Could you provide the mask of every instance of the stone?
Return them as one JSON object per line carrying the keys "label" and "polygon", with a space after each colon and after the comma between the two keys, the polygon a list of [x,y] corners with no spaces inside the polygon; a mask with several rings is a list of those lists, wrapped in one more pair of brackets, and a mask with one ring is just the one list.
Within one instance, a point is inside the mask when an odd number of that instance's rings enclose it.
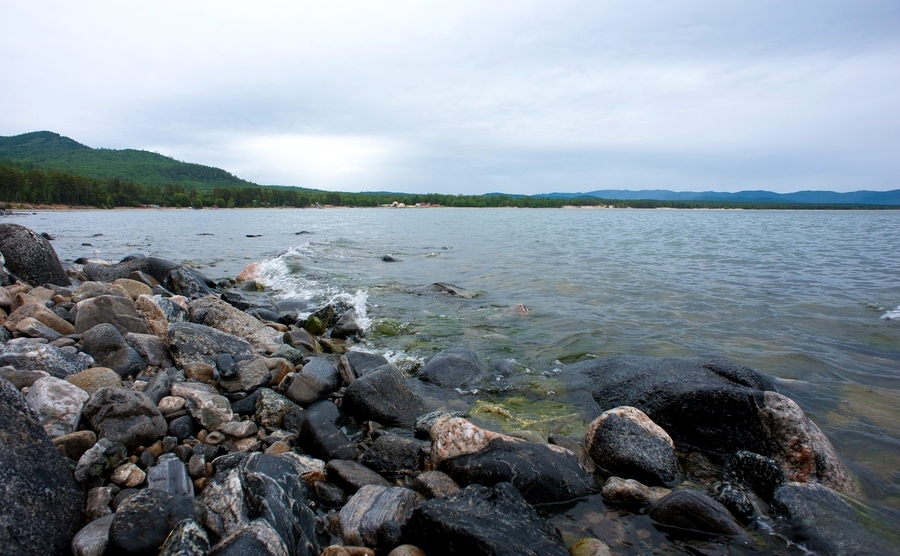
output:
{"label": "stone", "polygon": [[328,508],[338,508],[343,506],[347,501],[346,493],[338,486],[330,483],[318,481],[314,485],[318,501],[321,506]]}
{"label": "stone", "polygon": [[343,398],[342,410],[359,422],[374,421],[386,426],[413,423],[417,417],[427,412],[427,408],[422,398],[411,389],[402,373],[390,364],[372,371],[357,379],[347,388]]}
{"label": "stone", "polygon": [[671,493],[671,490],[659,487],[649,487],[633,479],[625,479],[613,476],[608,478],[601,491],[602,496],[604,501],[615,505],[634,506],[642,506],[654,503]]}
{"label": "stone", "polygon": [[741,523],[745,525],[749,524],[755,519],[761,515],[761,511],[757,507],[748,491],[742,486],[729,483],[716,483],[709,489],[709,493],[713,499],[725,506],[734,517]]}
{"label": "stone", "polygon": [[430,498],[445,497],[455,493],[460,490],[459,485],[448,475],[440,471],[426,471],[413,478],[409,485],[412,489],[416,491],[426,498]]}
{"label": "stone", "polygon": [[80,482],[97,477],[103,477],[123,462],[127,456],[128,450],[123,444],[106,438],[101,438],[81,456],[77,463],[74,473],[74,478]]}
{"label": "stone", "polygon": [[262,322],[248,314],[237,309],[228,303],[214,296],[208,296],[192,301],[190,305],[190,321],[196,323],[212,327],[224,332],[247,340],[253,348],[262,352],[274,352],[283,341],[280,333],[266,326]]}
{"label": "stone", "polygon": [[175,496],[159,490],[145,489],[139,491],[122,502],[114,515],[109,534],[109,550],[117,550],[116,554],[134,555],[157,554],[171,532],[180,521],[187,519],[192,519],[201,523],[206,521],[207,512],[205,507],[195,499],[185,496]]}
{"label": "stone", "polygon": [[44,344],[14,344],[9,341],[0,353],[0,366],[11,366],[20,371],[45,371],[57,378],[64,378],[90,367],[93,363],[93,359],[86,354],[76,353]]}
{"label": "stone", "polygon": [[364,486],[371,485],[390,486],[390,483],[378,474],[370,469],[355,461],[334,459],[328,462],[326,468],[329,481],[339,486],[346,492],[352,494]]}
{"label": "stone", "polygon": [[444,418],[452,418],[456,417],[465,418],[469,415],[466,412],[458,411],[449,412],[445,411],[434,411],[422,415],[417,418],[414,425],[415,435],[416,438],[429,439],[432,426],[440,420]]}
{"label": "stone", "polygon": [[215,371],[215,367],[211,364],[200,362],[195,362],[185,365],[183,371],[187,380],[191,380],[199,382],[208,382],[214,379]]}
{"label": "stone", "polygon": [[252,348],[245,340],[204,325],[191,323],[174,323],[169,325],[166,339],[173,361],[180,367],[193,362],[202,362],[214,365],[217,356],[223,353],[229,353],[233,355],[252,355]]}
{"label": "stone", "polygon": [[27,317],[16,323],[16,329],[19,333],[32,338],[45,338],[49,343],[59,339],[63,336],[51,328],[45,325],[33,317]]}
{"label": "stone", "polygon": [[194,496],[194,490],[192,481],[189,476],[187,469],[183,462],[175,457],[169,457],[165,459],[161,458],[155,466],[149,468],[147,472],[147,489],[160,490],[173,495]]}
{"label": "stone", "polygon": [[197,383],[173,383],[172,388],[172,395],[184,398],[186,402],[186,406],[191,415],[204,428],[208,430],[214,430],[221,425],[232,421],[234,415],[231,409],[231,405],[227,398],[221,396],[215,388],[205,384]]}
{"label": "stone", "polygon": [[500,483],[491,488],[480,485],[471,485],[445,498],[435,498],[419,503],[404,528],[402,541],[420,547],[430,556],[439,556],[455,554],[511,554],[554,556],[569,556],[559,531],[540,516],[522,497],[515,487],[507,483]]}
{"label": "stone", "polygon": [[66,377],[65,380],[85,391],[90,395],[102,388],[107,387],[122,388],[122,376],[117,373],[113,370],[105,367],[92,367]]}
{"label": "stone", "polygon": [[124,389],[107,387],[94,392],[84,406],[83,414],[101,439],[106,438],[123,444],[130,450],[142,445],[147,446],[164,436],[167,430],[167,423],[154,403],[142,393]]}
{"label": "stone", "polygon": [[0,554],[63,554],[69,551],[71,540],[84,523],[85,496],[73,478],[70,468],[47,436],[36,416],[18,390],[6,380],[0,378],[0,492],[3,502],[0,512]]}
{"label": "stone", "polygon": [[13,300],[12,296],[6,288],[0,287],[0,309],[8,312],[12,304]]}
{"label": "stone", "polygon": [[776,488],[773,497],[773,509],[786,520],[784,533],[788,539],[801,545],[807,551],[824,556],[835,556],[849,554],[867,554],[876,555],[896,553],[897,545],[889,540],[884,530],[875,529],[871,520],[859,507],[860,502],[851,501],[832,489],[820,484],[789,482]]}
{"label": "stone", "polygon": [[49,372],[37,370],[20,370],[10,366],[4,366],[0,368],[0,376],[14,385],[20,391],[24,388],[29,388],[35,382],[41,378],[50,376]]}
{"label": "stone", "polygon": [[774,491],[784,480],[783,472],[777,462],[761,455],[746,451],[738,451],[727,461],[723,471],[726,476],[743,485],[752,489],[761,499],[771,502]]}
{"label": "stone", "polygon": [[142,484],[148,475],[136,465],[132,463],[126,463],[116,468],[110,478],[111,481],[125,488],[133,488]]}
{"label": "stone", "polygon": [[73,556],[104,556],[108,545],[109,537],[109,531],[114,515],[110,514],[91,522],[79,531],[73,538],[70,546]]}
{"label": "stone", "polygon": [[613,556],[613,553],[607,544],[597,538],[585,537],[575,542],[570,549],[570,556]]}
{"label": "stone", "polygon": [[113,513],[109,505],[113,498],[112,487],[97,487],[89,490],[87,494],[87,498],[85,516],[87,523],[111,514]]}
{"label": "stone", "polygon": [[153,402],[157,404],[164,397],[168,396],[171,391],[171,385],[172,381],[168,372],[162,370],[155,373],[146,384],[143,390],[144,395]]}
{"label": "stone", "polygon": [[298,441],[303,450],[314,457],[327,461],[334,459],[347,460],[357,459],[357,452],[355,446],[347,437],[345,433],[332,421],[323,415],[316,413],[307,412],[306,417],[302,420],[298,435]]}
{"label": "stone", "polygon": [[263,519],[257,519],[234,531],[213,547],[210,556],[242,556],[246,555],[261,556],[286,556],[290,554],[287,547],[274,528],[269,522]]}
{"label": "stone", "polygon": [[103,295],[79,301],[76,305],[75,333],[83,333],[100,324],[108,323],[116,327],[122,335],[131,332],[145,334],[150,332],[147,326],[136,310],[134,303],[130,298],[110,295]]}
{"label": "stone", "polygon": [[231,378],[220,377],[219,384],[224,391],[232,393],[242,391],[250,391],[256,388],[267,385],[271,377],[271,373],[268,368],[265,358],[258,356],[251,356],[253,357],[237,359],[235,373]]}
{"label": "stone", "polygon": [[152,295],[153,292],[151,287],[143,282],[127,278],[121,278],[115,280],[113,284],[124,289],[133,300],[137,299],[141,295]]}
{"label": "stone", "polygon": [[32,285],[52,284],[63,286],[69,286],[71,281],[63,268],[53,247],[46,238],[21,225],[9,223],[0,223],[0,252],[5,260],[4,266],[13,274],[23,281]]}
{"label": "stone", "polygon": [[41,323],[61,335],[67,335],[75,333],[75,329],[72,323],[47,308],[43,303],[35,301],[35,298],[20,294],[15,297],[16,302],[14,305],[15,309],[7,317],[3,324],[6,329],[11,332],[17,332],[18,325],[24,320],[29,319],[33,319]]}
{"label": "stone", "polygon": [[77,462],[85,452],[97,443],[96,433],[89,430],[83,430],[74,432],[52,439],[52,443],[63,456]]}
{"label": "stone", "polygon": [[64,380],[53,377],[40,378],[33,384],[26,396],[27,402],[37,414],[44,429],[51,440],[58,437],[75,432],[81,419],[83,405],[89,399],[89,394],[80,388]]}
{"label": "stone", "polygon": [[127,345],[133,349],[144,359],[145,363],[151,366],[161,368],[169,368],[174,366],[174,362],[171,359],[166,344],[157,336],[153,334],[139,334],[130,332],[125,335],[125,341]]}
{"label": "stone", "polygon": [[345,312],[338,320],[332,328],[330,335],[333,338],[346,339],[359,337],[363,335],[364,329],[359,320],[355,310],[352,309]]}
{"label": "stone", "polygon": [[606,411],[589,424],[585,437],[585,446],[596,464],[611,474],[626,478],[631,478],[652,486],[675,486],[678,469],[678,465],[673,441],[663,429],[651,421],[647,415],[634,407],[623,406]]}
{"label": "stone", "polygon": [[318,342],[314,336],[304,329],[299,329],[287,332],[282,337],[284,343],[296,349],[304,351],[307,355],[313,355],[321,351]]}
{"label": "stone", "polygon": [[359,458],[360,463],[385,476],[413,475],[424,468],[424,455],[422,447],[418,442],[392,434],[381,434]]}
{"label": "stone", "polygon": [[188,310],[170,299],[157,295],[140,295],[135,301],[135,308],[145,321],[150,333],[164,340],[170,324],[178,322],[186,322],[188,318]]}
{"label": "stone", "polygon": [[724,506],[707,495],[699,491],[691,489],[682,489],[675,491],[651,505],[647,510],[647,514],[658,528],[676,535],[697,535],[743,537],[747,536],[741,526]]}
{"label": "stone", "polygon": [[594,359],[567,366],[566,372],[582,374],[589,382],[593,398],[601,411],[621,406],[633,406],[642,411],[670,435],[679,451],[705,453],[721,463],[737,451],[745,450],[772,458],[780,464],[787,480],[818,481],[845,492],[854,492],[856,488],[828,440],[793,401],[777,393],[770,379],[756,371],[725,360],[717,360],[614,356]]}
{"label": "stone", "polygon": [[211,288],[215,284],[197,270],[185,267],[171,261],[154,257],[143,257],[124,261],[113,265],[105,265],[93,263],[85,264],[83,270],[88,279],[106,282],[111,282],[120,278],[128,278],[135,272],[139,272],[151,277],[168,290],[179,295],[184,295],[190,297],[194,295],[208,295],[213,293]]}
{"label": "stone", "polygon": [[300,372],[294,374],[285,393],[286,397],[299,405],[306,406],[323,399],[340,387],[341,382],[340,375],[334,364],[325,359],[314,357],[305,364]]}
{"label": "stone", "polygon": [[593,474],[596,470],[596,466],[585,446],[582,442],[577,442],[566,436],[556,433],[550,433],[548,436],[548,442],[566,449],[573,453],[585,470],[589,473]]}
{"label": "stone", "polygon": [[199,523],[191,518],[180,521],[170,533],[160,551],[158,556],[201,556],[207,554],[210,548],[210,543],[207,533]]}
{"label": "stone", "polygon": [[127,344],[124,337],[115,325],[103,322],[84,332],[82,339],[82,350],[92,356],[99,365],[110,368],[125,378],[134,376],[146,369],[146,362],[136,351]]}
{"label": "stone", "polygon": [[268,388],[261,388],[255,402],[255,411],[256,419],[260,426],[269,427],[281,427],[285,412],[292,407],[298,407],[294,403],[284,396]]}
{"label": "stone", "polygon": [[386,537],[390,538],[393,532],[384,530],[392,527],[396,529],[396,536],[399,541],[399,528],[403,526],[409,518],[418,501],[418,496],[414,491],[401,487],[389,487],[373,485],[366,485],[359,489],[340,511],[340,519],[343,541],[347,545],[378,547],[383,545]]}
{"label": "stone", "polygon": [[218,431],[227,436],[234,439],[240,439],[256,435],[259,429],[256,423],[251,420],[237,422],[233,421],[222,425],[218,427]]}
{"label": "stone", "polygon": [[76,303],[80,302],[84,300],[103,295],[109,295],[123,297],[127,295],[127,291],[120,287],[114,287],[111,283],[92,281],[86,281],[78,285],[78,286],[71,296],[71,300]]}
{"label": "stone", "polygon": [[461,348],[454,348],[438,353],[421,368],[415,377],[421,380],[445,388],[461,388],[481,377],[486,370],[475,353]]}
{"label": "stone", "polygon": [[184,410],[186,406],[186,401],[184,398],[173,396],[165,396],[156,404],[163,416],[167,416]]}

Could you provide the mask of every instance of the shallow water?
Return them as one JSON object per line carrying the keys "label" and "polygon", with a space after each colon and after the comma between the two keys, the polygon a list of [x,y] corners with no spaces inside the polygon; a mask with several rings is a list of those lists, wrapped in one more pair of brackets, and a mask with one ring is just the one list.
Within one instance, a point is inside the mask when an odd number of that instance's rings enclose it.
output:
{"label": "shallow water", "polygon": [[[263,262],[263,279],[272,298],[301,297],[314,304],[337,296],[359,307],[370,326],[364,347],[389,353],[396,359],[425,359],[442,349],[459,346],[474,350],[486,361],[512,359],[520,366],[517,374],[477,393],[482,402],[505,408],[509,417],[486,411],[483,418],[504,429],[560,430],[577,436],[590,416],[579,414],[581,395],[559,369],[562,363],[614,353],[661,356],[725,357],[778,378],[778,390],[795,399],[827,434],[887,524],[900,525],[900,245],[900,211],[719,211],[543,209],[259,209],[255,210],[127,210],[28,214],[3,218],[52,235],[60,258],[94,257],[115,260],[134,251],[190,263],[213,278],[234,277],[250,262]],[[414,293],[412,287],[441,281],[480,293],[474,300]],[[382,262],[384,254],[392,254],[400,262]]]}

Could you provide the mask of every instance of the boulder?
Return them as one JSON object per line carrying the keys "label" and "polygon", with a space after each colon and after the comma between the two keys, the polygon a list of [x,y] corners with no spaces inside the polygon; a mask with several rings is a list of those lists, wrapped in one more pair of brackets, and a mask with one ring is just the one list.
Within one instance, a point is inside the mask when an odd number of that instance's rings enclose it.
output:
{"label": "boulder", "polygon": [[39,380],[34,383],[26,396],[27,402],[37,414],[44,429],[51,440],[58,437],[75,432],[81,419],[83,405],[90,398],[88,393],[70,382],[53,377],[47,377]]}
{"label": "boulder", "polygon": [[390,363],[383,355],[376,353],[371,353],[359,351],[350,351],[344,355],[355,377],[360,377],[374,370]]}
{"label": "boulder", "polygon": [[132,377],[146,369],[146,362],[135,350],[128,345],[117,327],[109,323],[102,323],[84,332],[82,339],[82,351],[91,355],[98,364],[111,369],[123,377]]}
{"label": "boulder", "polygon": [[303,450],[314,457],[326,461],[336,459],[349,460],[357,458],[357,452],[355,446],[347,437],[345,433],[330,419],[319,413],[306,412],[302,419],[298,432],[298,441]]}
{"label": "boulder", "polygon": [[216,430],[219,426],[232,421],[233,414],[229,400],[219,394],[215,388],[204,383],[173,383],[171,390],[171,395],[186,399],[186,406],[191,415],[202,426],[209,431]]}
{"label": "boulder", "polygon": [[388,433],[379,435],[369,448],[360,456],[359,462],[381,474],[387,476],[412,475],[422,471],[424,464],[424,455],[422,447],[418,442]]}
{"label": "boulder", "polygon": [[98,390],[105,387],[110,387],[121,388],[122,384],[122,376],[111,369],[103,367],[91,367],[75,374],[68,376],[65,380],[80,388],[90,394],[92,394]]}
{"label": "boulder", "polygon": [[595,487],[593,476],[585,471],[571,452],[557,446],[520,440],[481,429],[461,418],[446,418],[437,422],[432,428],[432,466],[446,473],[460,485],[478,484],[490,486],[503,482],[509,482],[518,489],[529,503],[535,504],[567,501],[590,494]]}
{"label": "boulder", "polygon": [[84,523],[85,496],[73,478],[71,470],[50,440],[41,424],[19,391],[7,381],[0,377],[0,496],[4,502],[0,506],[0,554],[63,554],[68,552],[71,540]]}
{"label": "boulder", "polygon": [[123,501],[118,507],[110,527],[109,538],[109,549],[114,550],[116,554],[140,556],[157,555],[170,533],[178,523],[186,519],[192,519],[201,523],[206,522],[207,510],[203,505],[193,498],[186,496],[175,496],[159,490],[143,489]]}
{"label": "boulder", "polygon": [[419,499],[418,495],[412,490],[401,487],[389,487],[373,485],[366,485],[359,489],[340,511],[340,522],[344,544],[352,546],[360,546],[377,547],[386,545],[391,548],[399,543],[401,528],[409,518]]}
{"label": "boulder", "polygon": [[416,476],[409,484],[410,488],[415,490],[426,498],[446,497],[460,490],[459,485],[448,475],[440,471],[427,471]]}
{"label": "boulder", "polygon": [[74,334],[75,328],[72,324],[49,309],[41,303],[32,300],[24,300],[20,294],[15,297],[22,301],[12,313],[11,312],[2,324],[9,332],[16,332],[19,323],[28,318],[32,318],[62,335]]}
{"label": "boulder", "polygon": [[106,387],[99,390],[92,395],[83,408],[83,414],[101,439],[106,438],[123,444],[130,450],[142,445],[149,446],[166,434],[167,428],[166,422],[156,405],[142,393],[130,390]]}
{"label": "boulder", "polygon": [[194,489],[193,484],[188,474],[187,469],[183,462],[173,455],[168,454],[161,457],[157,464],[147,469],[147,475],[148,489],[159,490],[175,495],[194,496]]}
{"label": "boulder", "polygon": [[46,284],[53,284],[61,286],[69,286],[71,282],[62,266],[54,249],[48,239],[21,225],[3,222],[0,226],[0,251],[5,261],[4,266],[13,274],[23,281],[34,286]]}
{"label": "boulder", "polygon": [[770,379],[755,370],[723,360],[613,356],[589,360],[568,366],[567,371],[581,373],[589,380],[592,395],[602,412],[622,405],[638,408],[670,435],[679,451],[704,453],[721,462],[741,449],[772,458],[780,464],[788,480],[818,481],[844,492],[854,492],[856,488],[828,440],[793,401],[777,393]]}
{"label": "boulder", "polygon": [[72,540],[71,545],[71,551],[74,556],[104,556],[108,545],[109,535],[109,531],[114,515],[110,514],[91,522],[79,531]]}
{"label": "boulder", "polygon": [[500,483],[491,488],[480,485],[471,485],[445,498],[435,498],[420,503],[413,512],[403,531],[403,541],[420,547],[430,556],[438,556],[458,554],[472,554],[569,556],[559,531],[536,512],[513,486],[507,483]]}
{"label": "boulder", "polygon": [[210,548],[210,543],[207,533],[199,523],[193,519],[188,518],[179,522],[170,533],[159,553],[159,556],[202,556],[207,554]]}
{"label": "boulder", "polygon": [[286,397],[299,405],[306,406],[325,398],[340,387],[341,383],[340,374],[333,363],[323,358],[313,357],[305,364],[300,372],[294,374],[285,393]]}
{"label": "boulder", "polygon": [[427,411],[424,400],[411,389],[402,373],[391,365],[387,365],[366,374],[349,385],[344,394],[342,408],[346,413],[360,422],[372,420],[387,426],[398,425],[414,422],[416,418]]}
{"label": "boulder", "polygon": [[137,299],[140,295],[152,295],[152,288],[148,285],[140,281],[134,280],[127,278],[121,278],[114,281],[113,285],[123,288],[133,300]]}
{"label": "boulder", "polygon": [[60,339],[62,335],[51,328],[45,325],[33,317],[27,317],[16,323],[16,330],[23,335],[32,338],[41,338],[45,339],[49,342],[53,342]]}
{"label": "boulder", "polygon": [[362,336],[364,329],[359,320],[355,310],[352,309],[345,312],[338,320],[332,328],[330,335],[331,338],[346,339]]}
{"label": "boulder", "polygon": [[75,332],[82,334],[100,324],[109,323],[116,327],[122,335],[132,332],[145,334],[149,331],[144,321],[137,312],[133,301],[128,297],[122,296],[103,295],[83,300],[76,304]]}
{"label": "boulder", "polygon": [[109,283],[93,281],[86,281],[78,285],[71,297],[73,302],[77,303],[87,299],[103,295],[109,295],[121,297],[127,296],[127,292],[122,288]]}
{"label": "boulder", "polygon": [[249,343],[242,339],[207,326],[193,323],[174,323],[169,326],[166,338],[166,342],[173,359],[177,365],[182,367],[187,364],[194,362],[200,362],[215,364],[216,357],[223,353],[229,353],[233,355],[252,355],[252,349]]}
{"label": "boulder", "polygon": [[659,487],[649,487],[633,479],[623,479],[619,477],[611,476],[606,482],[602,488],[601,493],[603,500],[608,503],[627,506],[641,506],[650,504],[657,501],[671,493],[671,491],[667,489]]}
{"label": "boulder", "polygon": [[157,336],[153,334],[140,334],[128,332],[125,336],[125,340],[126,344],[137,352],[142,357],[146,364],[163,369],[173,367],[174,363],[171,359],[166,344]]}
{"label": "boulder", "polygon": [[212,327],[224,332],[247,340],[254,349],[264,352],[272,353],[283,343],[280,333],[268,327],[264,323],[248,314],[237,309],[228,303],[214,296],[207,296],[190,302],[190,321],[196,323]]}
{"label": "boulder", "polygon": [[123,261],[114,265],[107,265],[92,263],[85,264],[83,271],[89,279],[104,282],[111,282],[120,278],[129,278],[135,271],[148,275],[174,293],[188,297],[213,294],[214,283],[197,270],[186,267],[170,261],[154,257],[142,257]]}
{"label": "boulder", "polygon": [[[15,386],[20,391],[24,388],[29,387],[35,382],[41,378],[51,376],[48,372],[39,370],[20,370],[10,366],[0,367],[0,377],[7,380]],[[0,354],[2,354],[2,348],[0,348]]]}
{"label": "boulder", "polygon": [[268,368],[265,357],[257,356],[239,358],[236,362],[235,367],[235,372],[229,377],[220,377],[219,384],[222,390],[231,393],[242,391],[246,392],[268,384],[271,377],[271,373]]}
{"label": "boulder", "polygon": [[82,371],[93,364],[93,360],[88,354],[66,350],[45,344],[35,343],[7,343],[0,353],[0,366],[10,366],[20,371],[44,371],[57,378],[64,378]]}
{"label": "boulder", "polygon": [[52,439],[52,443],[63,456],[77,462],[87,450],[94,446],[97,442],[96,434],[88,429],[71,433]]}
{"label": "boulder", "polygon": [[140,295],[135,301],[135,308],[144,319],[150,333],[164,339],[167,333],[170,324],[178,322],[187,322],[189,315],[188,310],[170,298],[166,298],[159,295]]}
{"label": "boulder", "polygon": [[677,535],[690,537],[701,536],[721,536],[746,537],[745,532],[741,526],[723,505],[702,492],[691,489],[683,489],[675,491],[651,505],[646,512],[658,528]]}
{"label": "boulder", "polygon": [[328,462],[326,468],[329,481],[341,487],[344,491],[352,494],[364,486],[371,485],[390,486],[390,483],[378,474],[370,469],[355,461],[343,460],[339,460],[335,459]]}
{"label": "boulder", "polygon": [[606,411],[589,425],[585,437],[585,444],[594,462],[611,474],[626,478],[631,478],[652,486],[675,486],[678,465],[673,441],[665,431],[650,420],[645,413],[633,407],[623,406]]}
{"label": "boulder", "polygon": [[257,422],[260,426],[267,427],[281,427],[285,412],[291,407],[296,407],[296,405],[284,396],[268,388],[262,388],[257,390],[258,394],[253,407]]}
{"label": "boulder", "polygon": [[422,381],[434,384],[443,388],[460,388],[480,378],[486,370],[475,353],[461,348],[454,348],[438,353],[421,368],[416,376]]}

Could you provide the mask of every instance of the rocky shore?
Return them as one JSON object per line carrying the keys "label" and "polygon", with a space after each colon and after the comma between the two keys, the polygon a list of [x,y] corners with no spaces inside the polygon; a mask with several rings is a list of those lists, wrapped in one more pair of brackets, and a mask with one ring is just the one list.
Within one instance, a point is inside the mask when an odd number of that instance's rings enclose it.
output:
{"label": "rocky shore", "polygon": [[[635,554],[644,551],[615,537],[565,538],[547,516],[562,504],[593,498],[625,515],[645,515],[665,537],[665,553],[719,554],[771,551],[787,554],[892,554],[898,548],[867,518],[855,484],[828,439],[792,400],[778,393],[768,376],[730,361],[616,356],[568,365],[566,372],[579,377],[592,400],[586,436],[502,434],[480,426],[447,399],[492,374],[476,354],[459,347],[440,353],[418,368],[398,369],[383,356],[354,349],[364,331],[352,309],[331,304],[305,313],[257,302],[229,280],[216,283],[195,270],[171,261],[137,255],[118,262],[80,261],[64,270],[47,238],[15,224],[0,224],[0,479],[4,502],[0,512],[0,554],[153,555],[252,555]],[[465,290],[436,287],[442,296]]]}

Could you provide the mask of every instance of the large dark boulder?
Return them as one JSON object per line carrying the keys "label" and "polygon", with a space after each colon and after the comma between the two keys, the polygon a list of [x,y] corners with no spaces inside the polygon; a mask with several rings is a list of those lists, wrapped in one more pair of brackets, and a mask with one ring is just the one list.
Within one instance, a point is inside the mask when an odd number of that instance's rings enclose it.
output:
{"label": "large dark boulder", "polygon": [[5,267],[20,279],[33,286],[39,286],[47,283],[62,286],[68,286],[72,284],[64,270],[54,249],[48,240],[44,237],[23,226],[4,222],[0,227],[0,251],[5,259]]}
{"label": "large dark boulder", "polygon": [[392,365],[385,365],[362,376],[347,387],[343,400],[342,410],[359,422],[371,420],[389,426],[410,423],[427,411],[424,401],[411,389],[402,373]]}
{"label": "large dark boulder", "polygon": [[109,266],[93,263],[89,263],[84,266],[84,273],[91,280],[106,282],[111,282],[120,278],[127,278],[134,272],[141,272],[150,276],[174,293],[188,297],[196,297],[214,294],[215,283],[198,271],[167,260],[154,257],[143,257],[125,261]]}
{"label": "large dark boulder", "polygon": [[439,353],[426,363],[418,373],[417,378],[444,388],[460,388],[475,380],[484,374],[485,370],[477,355],[468,350],[460,348],[453,348]]}
{"label": "large dark boulder", "polygon": [[0,554],[64,554],[68,552],[71,540],[83,524],[85,497],[75,481],[68,465],[51,442],[36,416],[18,390],[5,379],[0,378],[0,500]]}
{"label": "large dark boulder", "polygon": [[206,508],[199,502],[191,497],[173,495],[159,490],[143,489],[123,501],[118,507],[110,527],[109,538],[111,553],[133,556],[155,556],[177,524],[187,518],[202,523],[206,521]]}
{"label": "large dark boulder", "polygon": [[104,323],[93,327],[84,333],[82,339],[82,351],[91,355],[98,364],[111,369],[124,377],[136,375],[145,369],[147,365],[141,355],[127,344],[125,339],[115,325],[108,323]]}
{"label": "large dark boulder", "polygon": [[117,388],[105,387],[94,393],[83,407],[82,415],[97,433],[99,438],[106,438],[121,443],[130,449],[140,446],[149,446],[166,434],[168,425],[156,405],[141,392]]}
{"label": "large dark boulder", "polygon": [[630,356],[611,356],[568,365],[567,371],[583,374],[589,382],[592,396],[602,412],[620,406],[631,406],[641,410],[670,435],[681,452],[701,451],[722,463],[737,451],[745,450],[770,457],[779,463],[788,479],[804,482],[821,482],[844,492],[853,492],[856,488],[827,438],[792,400],[777,393],[771,379],[754,370],[725,360],[710,360],[694,358],[661,358]]}
{"label": "large dark boulder", "polygon": [[538,515],[513,486],[507,483],[500,483],[491,488],[480,485],[471,485],[460,491],[445,498],[436,498],[420,503],[413,512],[403,531],[404,541],[421,548],[430,556],[465,554],[521,556],[519,555],[565,556],[569,554],[557,529]]}

